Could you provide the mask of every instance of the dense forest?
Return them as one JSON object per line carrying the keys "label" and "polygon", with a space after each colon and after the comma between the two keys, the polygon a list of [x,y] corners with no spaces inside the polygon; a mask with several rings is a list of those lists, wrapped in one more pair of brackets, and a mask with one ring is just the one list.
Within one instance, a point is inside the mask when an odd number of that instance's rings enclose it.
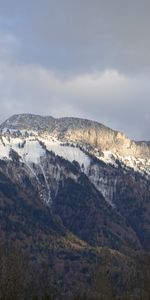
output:
{"label": "dense forest", "polygon": [[[59,267],[61,270],[61,265],[56,267],[53,264],[39,261],[30,257],[30,258],[15,246],[11,247],[3,246],[0,247],[0,300],[51,300],[57,299],[78,300],[82,299],[86,300],[109,300],[113,299],[120,300],[150,300],[150,255],[147,253],[130,253],[130,258],[123,254],[116,253],[111,254],[111,250],[107,249],[102,250],[101,256],[87,264],[83,261],[82,273],[84,280],[80,280],[81,273],[70,273],[71,279],[70,284],[66,286],[65,278],[66,274],[64,272],[64,277],[62,281],[59,277]],[[69,266],[64,268],[66,273],[71,271],[73,261],[76,257],[71,257]]]}

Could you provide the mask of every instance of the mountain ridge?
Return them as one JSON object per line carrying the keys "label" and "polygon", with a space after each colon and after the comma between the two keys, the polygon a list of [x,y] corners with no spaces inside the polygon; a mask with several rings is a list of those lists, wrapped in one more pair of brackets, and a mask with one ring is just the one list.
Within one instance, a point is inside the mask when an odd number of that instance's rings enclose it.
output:
{"label": "mountain ridge", "polygon": [[117,153],[123,156],[133,155],[134,156],[144,158],[150,158],[150,141],[135,141],[130,139],[126,137],[124,133],[114,130],[100,123],[86,119],[69,117],[59,118],[55,118],[51,116],[43,116],[31,114],[17,114],[9,118],[4,122],[0,126],[1,132],[4,128],[13,129],[28,129],[40,131],[48,131],[56,136],[60,139],[71,140],[75,142],[85,142],[95,147],[101,148],[106,151],[112,149],[112,152]]}
{"label": "mountain ridge", "polygon": [[117,133],[115,134],[119,133],[123,135],[131,140],[136,143],[150,143],[150,140],[135,140],[131,138],[128,137],[124,132],[113,128],[102,123],[98,121],[86,118],[80,117],[64,116],[66,117],[54,117],[51,115],[44,115],[29,113],[17,113],[19,114],[14,114],[7,118],[7,119],[0,123],[0,127],[1,129],[4,128],[7,122],[11,123],[11,120],[18,118],[18,117],[21,118],[23,117],[24,118],[28,117],[33,118],[40,118],[44,120],[50,120],[59,121],[68,120],[73,121],[75,120],[91,124],[95,124],[105,128],[111,131]]}

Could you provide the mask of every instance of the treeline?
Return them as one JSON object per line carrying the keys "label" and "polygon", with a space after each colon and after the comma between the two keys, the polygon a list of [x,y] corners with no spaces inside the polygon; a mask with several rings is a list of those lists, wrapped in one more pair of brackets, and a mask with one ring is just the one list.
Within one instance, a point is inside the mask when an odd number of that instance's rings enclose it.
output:
{"label": "treeline", "polygon": [[[80,281],[79,277],[70,278],[72,281],[72,285],[69,285],[68,289],[63,290],[62,286],[64,283],[60,283],[55,273],[54,269],[45,262],[44,263],[35,261],[24,254],[15,247],[8,248],[6,247],[0,247],[0,300],[78,300],[150,300],[150,255],[146,253],[147,254],[138,255],[134,257],[133,262],[130,268],[123,269],[120,265],[112,267],[107,260],[102,264],[98,262],[93,264],[90,264],[88,269],[89,275],[88,279],[84,283]],[[64,282],[65,280],[65,273],[64,275]]]}

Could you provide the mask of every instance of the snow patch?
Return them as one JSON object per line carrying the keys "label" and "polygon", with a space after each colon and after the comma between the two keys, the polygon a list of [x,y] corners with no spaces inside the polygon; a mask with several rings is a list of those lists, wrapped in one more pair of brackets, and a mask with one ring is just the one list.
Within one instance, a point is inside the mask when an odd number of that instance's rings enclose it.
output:
{"label": "snow patch", "polygon": [[52,151],[57,155],[62,157],[65,159],[70,161],[71,162],[75,160],[76,161],[79,163],[80,167],[84,166],[84,171],[86,172],[90,164],[90,158],[79,148],[75,146],[65,145],[64,145],[55,138],[52,138],[50,137],[46,139],[41,138],[40,140],[44,143],[47,149],[47,150]]}
{"label": "snow patch", "polygon": [[29,163],[33,163],[38,164],[40,161],[40,157],[44,155],[45,155],[45,151],[39,143],[38,141],[34,140],[26,139],[24,145],[23,144],[23,140],[20,138],[11,138],[3,137],[1,141],[0,142],[0,158],[2,159],[7,158],[5,159],[10,159],[9,154],[10,150],[12,149],[17,152],[20,157],[21,155],[22,160],[25,162]]}

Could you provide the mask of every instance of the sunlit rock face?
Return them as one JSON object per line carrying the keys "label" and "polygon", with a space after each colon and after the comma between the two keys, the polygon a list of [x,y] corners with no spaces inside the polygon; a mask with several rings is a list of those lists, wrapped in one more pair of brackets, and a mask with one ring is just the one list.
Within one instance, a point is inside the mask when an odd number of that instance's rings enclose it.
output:
{"label": "sunlit rock face", "polygon": [[110,129],[106,127],[100,125],[96,125],[91,123],[91,126],[83,128],[75,129],[69,129],[65,132],[64,137],[64,138],[78,142],[80,141],[91,144],[93,146],[105,151],[110,150],[114,153],[123,156],[127,156],[129,155],[144,158],[149,158],[150,156],[150,146],[148,143],[144,142],[135,142],[126,137],[123,133],[117,132]]}

